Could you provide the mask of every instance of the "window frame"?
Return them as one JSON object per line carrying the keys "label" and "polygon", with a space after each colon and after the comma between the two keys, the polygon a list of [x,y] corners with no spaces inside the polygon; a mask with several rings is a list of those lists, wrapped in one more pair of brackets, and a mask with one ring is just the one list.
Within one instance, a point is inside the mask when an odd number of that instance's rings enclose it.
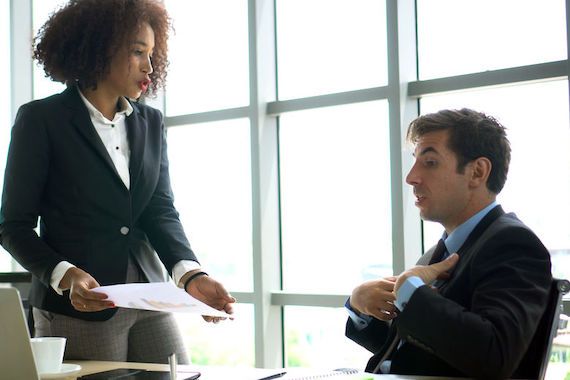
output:
{"label": "window frame", "polygon": [[[388,84],[384,86],[283,101],[277,100],[275,1],[248,0],[249,87],[250,95],[248,106],[164,118],[168,128],[182,125],[247,117],[250,121],[252,192],[253,291],[232,293],[240,302],[253,304],[255,322],[255,367],[282,367],[285,362],[284,345],[283,306],[307,306],[342,307],[349,294],[303,294],[282,291],[281,270],[279,177],[274,169],[278,164],[279,141],[278,136],[279,116],[288,112],[374,100],[387,99],[389,103],[389,124],[391,171],[393,262],[394,272],[398,273],[415,262],[423,250],[421,222],[414,207],[414,203],[404,184],[406,168],[411,166],[411,156],[403,151],[402,146],[407,126],[418,114],[418,98],[430,94],[528,82],[570,78],[570,64],[568,59],[559,61],[421,81],[417,79],[416,20],[416,0],[386,0],[388,71]],[[10,9],[11,25],[11,74],[12,122],[15,117],[18,107],[32,99],[33,88],[32,61],[28,49],[20,48],[28,45],[32,38],[32,0],[10,0]],[[566,34],[569,52],[570,48],[570,0],[566,0]],[[147,103],[164,111],[165,93]],[[570,315],[570,301],[564,300],[564,312]]]}

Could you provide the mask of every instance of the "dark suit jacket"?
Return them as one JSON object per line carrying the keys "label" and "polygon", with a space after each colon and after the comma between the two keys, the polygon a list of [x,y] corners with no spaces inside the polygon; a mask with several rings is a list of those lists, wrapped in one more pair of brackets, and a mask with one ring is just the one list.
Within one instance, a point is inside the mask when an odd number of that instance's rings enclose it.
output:
{"label": "dark suit jacket", "polygon": [[[392,361],[391,372],[399,374],[444,376],[463,376],[489,379],[513,376],[528,377],[526,373],[520,373],[517,368],[531,341],[545,308],[552,278],[549,253],[534,233],[512,214],[505,214],[498,205],[486,215],[469,236],[459,251],[460,258],[449,280],[436,291],[425,285],[415,290],[406,307],[390,325],[375,318],[365,330],[357,331],[352,321],[347,320],[346,335],[375,354],[368,363],[367,371],[373,371],[380,361],[393,337],[397,335],[405,341],[390,357]],[[425,265],[430,261],[433,248],[420,259],[418,264]]]}
{"label": "dark suit jacket", "polygon": [[[50,286],[50,276],[55,266],[62,260],[66,260],[89,273],[102,285],[125,283],[128,255],[137,262],[149,281],[167,281],[164,266],[170,272],[178,260],[197,260],[188,242],[174,206],[169,177],[165,130],[161,113],[153,108],[132,102],[134,111],[125,119],[130,149],[130,190],[126,188],[92,123],[76,87],[70,87],[62,93],[23,105],[16,116],[7,161],[0,219],[0,243],[19,263],[33,274],[30,302],[34,307],[87,320],[104,320],[110,318],[117,309],[94,313],[75,312],[66,295],[60,297]],[[40,237],[34,230],[40,216]]]}

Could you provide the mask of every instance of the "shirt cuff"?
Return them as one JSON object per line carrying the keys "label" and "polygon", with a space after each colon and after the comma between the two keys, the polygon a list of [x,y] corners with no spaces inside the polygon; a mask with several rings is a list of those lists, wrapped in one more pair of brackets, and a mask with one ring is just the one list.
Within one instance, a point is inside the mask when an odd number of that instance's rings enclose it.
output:
{"label": "shirt cuff", "polygon": [[191,260],[180,260],[174,267],[172,271],[172,277],[175,283],[179,288],[183,288],[184,284],[180,282],[181,278],[190,271],[202,269],[199,263],[195,261]]}
{"label": "shirt cuff", "polygon": [[418,288],[426,284],[421,279],[421,278],[417,276],[411,276],[405,280],[405,281],[398,290],[396,297],[395,303],[394,303],[398,310],[403,311],[407,304],[409,300],[417,288]]}
{"label": "shirt cuff", "polygon": [[68,269],[76,267],[74,265],[66,261],[62,261],[57,264],[52,272],[50,279],[50,284],[56,293],[62,296],[64,291],[69,289],[62,289],[58,287],[61,281]]}
{"label": "shirt cuff", "polygon": [[345,303],[345,307],[349,315],[349,317],[352,321],[353,322],[355,327],[358,331],[362,330],[368,326],[373,317],[368,315],[357,313],[350,305],[350,299],[349,297]]}

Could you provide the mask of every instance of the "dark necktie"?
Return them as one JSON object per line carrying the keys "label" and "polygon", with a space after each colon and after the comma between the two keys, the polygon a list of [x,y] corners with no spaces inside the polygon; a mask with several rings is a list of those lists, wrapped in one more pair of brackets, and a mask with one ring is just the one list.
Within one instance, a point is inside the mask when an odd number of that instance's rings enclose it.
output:
{"label": "dark necktie", "polygon": [[[443,239],[440,239],[429,263],[431,265],[439,262],[447,258],[449,254],[445,245]],[[434,288],[440,288],[447,280],[441,279],[435,279],[430,285]]]}
{"label": "dark necktie", "polygon": [[447,253],[447,249],[444,243],[443,239],[440,239],[434,251],[430,260],[429,265],[442,261],[445,257]]}

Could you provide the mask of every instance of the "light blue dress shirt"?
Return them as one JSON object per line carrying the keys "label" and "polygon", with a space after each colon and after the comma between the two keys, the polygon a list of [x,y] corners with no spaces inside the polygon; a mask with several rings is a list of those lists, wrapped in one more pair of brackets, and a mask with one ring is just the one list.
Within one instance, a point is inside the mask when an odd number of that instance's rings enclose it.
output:
{"label": "light blue dress shirt", "polygon": [[[468,236],[484,217],[498,204],[494,201],[477,213],[454,230],[449,236],[444,231],[443,238],[447,251],[445,258],[451,253],[457,252],[465,242]],[[426,284],[417,276],[407,278],[398,291],[396,297],[395,306],[402,312],[412,296],[416,289]],[[357,330],[365,329],[373,317],[363,314],[358,313],[350,307],[350,297],[345,304],[347,311]]]}

